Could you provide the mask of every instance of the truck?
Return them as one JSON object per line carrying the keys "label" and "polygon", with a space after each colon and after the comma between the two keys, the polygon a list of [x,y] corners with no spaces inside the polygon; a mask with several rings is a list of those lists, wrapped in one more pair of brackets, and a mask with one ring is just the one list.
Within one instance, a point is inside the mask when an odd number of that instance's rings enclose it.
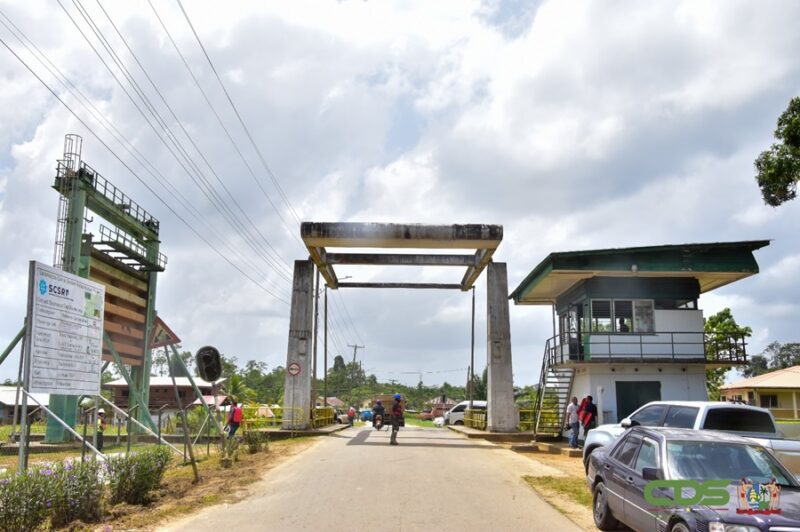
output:
{"label": "truck", "polygon": [[[394,394],[380,394],[374,396],[370,405],[372,409],[379,399],[385,410],[383,422],[383,426],[391,426],[392,422],[392,414],[391,412],[394,401]],[[405,421],[402,415],[399,420],[399,424],[401,427],[405,427]],[[405,401],[401,396],[401,404],[403,412],[405,412]],[[375,422],[374,415],[373,417],[373,425]]]}
{"label": "truck", "polygon": [[707,401],[655,401],[646,404],[616,424],[604,424],[590,430],[584,443],[583,454],[584,465],[587,470],[591,454],[594,450],[611,444],[629,428],[635,426],[657,426],[683,428],[699,430],[716,430],[733,433],[751,439],[765,447],[774,455],[795,475],[800,474],[800,441],[787,439],[778,429],[770,410],[743,404]]}

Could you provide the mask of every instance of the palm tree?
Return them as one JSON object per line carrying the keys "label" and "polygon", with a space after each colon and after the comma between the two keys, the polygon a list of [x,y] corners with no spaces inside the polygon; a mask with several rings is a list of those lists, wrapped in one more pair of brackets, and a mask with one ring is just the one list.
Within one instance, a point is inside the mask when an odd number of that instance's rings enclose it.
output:
{"label": "palm tree", "polygon": [[247,386],[239,375],[234,374],[230,376],[222,386],[224,393],[238,402],[246,402],[254,400],[256,396],[256,392]]}

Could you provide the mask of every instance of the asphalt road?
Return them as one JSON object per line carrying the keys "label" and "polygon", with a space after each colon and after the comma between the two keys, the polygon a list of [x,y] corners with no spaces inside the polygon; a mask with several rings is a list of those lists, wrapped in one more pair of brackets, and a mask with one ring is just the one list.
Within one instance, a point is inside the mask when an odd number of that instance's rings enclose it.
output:
{"label": "asphalt road", "polygon": [[266,479],[254,485],[249,496],[238,503],[213,507],[164,528],[173,531],[247,531],[251,530],[304,531],[479,531],[532,530],[570,532],[579,528],[536,495],[520,478],[525,474],[543,474],[542,467],[531,460],[485,442],[467,439],[449,430],[410,427],[400,430],[399,446],[389,446],[389,433],[356,427],[324,438],[314,447],[292,458],[269,472]]}

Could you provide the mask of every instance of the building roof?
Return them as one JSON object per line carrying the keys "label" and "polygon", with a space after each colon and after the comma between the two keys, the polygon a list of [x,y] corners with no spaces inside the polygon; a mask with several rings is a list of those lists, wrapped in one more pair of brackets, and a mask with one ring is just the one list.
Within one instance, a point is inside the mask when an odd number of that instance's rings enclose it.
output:
{"label": "building roof", "polygon": [[[206,404],[210,406],[214,406],[216,397],[216,405],[217,407],[225,405],[227,403],[228,397],[225,395],[219,395],[215,396],[211,395],[203,395],[203,400],[204,398]],[[202,402],[198,397],[190,406],[202,405]]]}
{"label": "building roof", "polygon": [[[150,387],[157,387],[172,386],[172,380],[170,377],[152,376],[150,378]],[[103,384],[104,387],[127,387],[128,385],[124,378],[122,378]],[[176,377],[175,380],[178,387],[191,387],[191,383],[188,377]],[[204,380],[199,377],[193,377],[194,380],[198,387],[204,387],[211,388],[213,383]],[[215,384],[220,384],[226,381],[224,379],[219,379]]]}
{"label": "building roof", "polygon": [[800,390],[800,365],[796,365],[788,368],[774,371],[753,377],[744,379],[720,386],[720,390],[728,390],[758,388],[780,388]]}
{"label": "building roof", "polygon": [[[14,406],[17,399],[16,393],[17,391],[17,386],[10,386],[0,385],[0,403],[9,406]],[[35,393],[31,395],[40,403],[46,406],[49,402],[49,394]],[[22,404],[22,392],[20,392],[18,404]],[[35,408],[35,403],[29,401],[29,405],[33,404]]]}
{"label": "building roof", "polygon": [[698,279],[701,294],[759,272],[758,266],[752,252],[769,245],[769,240],[750,241],[669,245],[591,250],[551,253],[527,275],[509,297],[517,304],[553,304],[558,297],[580,281],[596,276],[611,277],[685,277]]}

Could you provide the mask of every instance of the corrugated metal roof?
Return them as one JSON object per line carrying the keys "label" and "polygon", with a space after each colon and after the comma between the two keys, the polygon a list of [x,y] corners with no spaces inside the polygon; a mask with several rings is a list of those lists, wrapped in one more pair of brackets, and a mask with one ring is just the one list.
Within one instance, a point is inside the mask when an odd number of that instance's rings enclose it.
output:
{"label": "corrugated metal roof", "polygon": [[[9,406],[14,406],[16,397],[17,386],[0,386],[0,403]],[[34,398],[42,404],[46,406],[49,402],[49,394],[35,393],[37,394],[32,394]],[[19,404],[22,402],[22,394],[20,391]],[[29,401],[29,404],[36,404]]]}
{"label": "corrugated metal roof", "polygon": [[[150,378],[150,386],[172,386],[172,380],[170,377],[152,376]],[[128,385],[124,379],[121,378],[104,384],[103,387],[127,387]],[[176,377],[175,380],[177,385],[183,387],[192,385],[188,377],[184,377]],[[204,380],[199,377],[193,377],[196,384],[203,387],[211,387],[212,383]],[[219,379],[215,384],[221,384],[227,379]]]}
{"label": "corrugated metal roof", "polygon": [[737,381],[719,387],[722,390],[731,390],[747,388],[782,388],[800,390],[800,365],[770,372],[765,374]]}

